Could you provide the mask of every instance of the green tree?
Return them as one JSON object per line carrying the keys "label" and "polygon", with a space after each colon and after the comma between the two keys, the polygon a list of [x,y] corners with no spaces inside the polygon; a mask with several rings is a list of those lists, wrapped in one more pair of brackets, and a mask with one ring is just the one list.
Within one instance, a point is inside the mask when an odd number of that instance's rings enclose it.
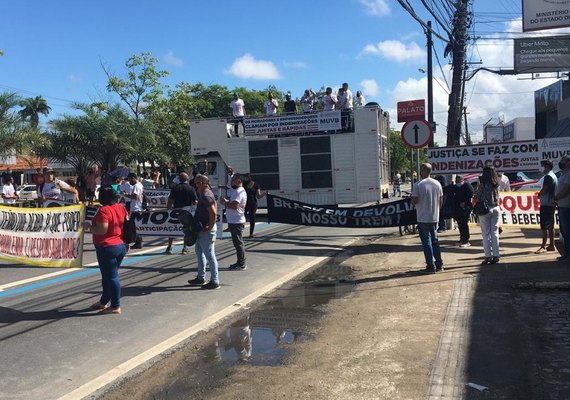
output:
{"label": "green tree", "polygon": [[46,101],[42,96],[37,96],[33,98],[27,98],[21,101],[19,105],[23,108],[18,112],[24,121],[29,119],[31,128],[33,129],[37,129],[39,124],[39,118],[40,114],[47,116],[51,110]]}
{"label": "green tree", "polygon": [[126,77],[122,78],[111,73],[107,67],[102,66],[108,80],[107,85],[107,90],[118,95],[120,99],[130,112],[134,123],[134,131],[129,143],[134,147],[138,162],[156,162],[163,158],[162,150],[156,138],[156,127],[152,125],[152,118],[144,119],[152,111],[154,103],[160,101],[167,86],[161,83],[161,79],[170,73],[165,70],[160,70],[156,68],[157,59],[148,52],[130,56],[125,63],[126,71]]}
{"label": "green tree", "polygon": [[134,130],[133,121],[118,104],[103,107],[98,103],[93,105],[81,104],[75,104],[74,108],[83,112],[83,115],[65,115],[61,118],[50,121],[53,130],[45,135],[49,140],[38,148],[38,153],[47,158],[72,165],[79,174],[84,174],[88,167],[96,165],[107,171],[113,170],[121,163],[125,163],[134,160],[136,154],[130,140]]}
{"label": "green tree", "polygon": [[410,166],[410,149],[404,145],[401,137],[401,133],[398,131],[391,130],[389,139],[390,147],[390,156],[391,176],[393,177],[398,172],[402,173],[407,171],[411,171]]}

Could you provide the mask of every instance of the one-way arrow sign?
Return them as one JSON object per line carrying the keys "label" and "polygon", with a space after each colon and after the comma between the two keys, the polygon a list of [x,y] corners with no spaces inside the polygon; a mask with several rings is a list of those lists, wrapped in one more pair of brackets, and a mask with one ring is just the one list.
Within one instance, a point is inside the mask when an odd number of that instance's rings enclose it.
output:
{"label": "one-way arrow sign", "polygon": [[414,148],[421,148],[427,146],[431,141],[433,137],[432,129],[430,125],[427,121],[418,119],[419,120],[412,120],[405,123],[402,129],[401,134],[402,139],[404,144],[409,147]]}

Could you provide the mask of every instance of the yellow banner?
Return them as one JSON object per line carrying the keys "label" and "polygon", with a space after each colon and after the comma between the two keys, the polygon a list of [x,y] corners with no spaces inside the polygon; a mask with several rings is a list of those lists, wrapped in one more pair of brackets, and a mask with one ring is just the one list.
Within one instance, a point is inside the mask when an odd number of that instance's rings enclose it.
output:
{"label": "yellow banner", "polygon": [[85,217],[85,207],[81,205],[70,205],[70,206],[46,208],[24,208],[4,206],[0,206],[0,258],[7,261],[35,266],[56,267],[81,267],[83,251],[83,232],[82,223]]}

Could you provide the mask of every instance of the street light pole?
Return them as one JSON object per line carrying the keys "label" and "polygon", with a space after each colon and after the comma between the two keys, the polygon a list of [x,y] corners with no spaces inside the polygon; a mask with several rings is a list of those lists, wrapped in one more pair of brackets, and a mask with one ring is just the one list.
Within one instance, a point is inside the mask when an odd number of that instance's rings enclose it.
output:
{"label": "street light pole", "polygon": [[[427,86],[428,108],[427,113],[428,121],[434,133],[436,131],[436,127],[433,118],[433,75],[432,52],[433,45],[432,38],[432,31],[431,27],[432,25],[431,21],[427,21],[428,29],[426,30],[427,38]],[[432,139],[429,144],[429,148],[434,146],[434,140],[432,135]]]}

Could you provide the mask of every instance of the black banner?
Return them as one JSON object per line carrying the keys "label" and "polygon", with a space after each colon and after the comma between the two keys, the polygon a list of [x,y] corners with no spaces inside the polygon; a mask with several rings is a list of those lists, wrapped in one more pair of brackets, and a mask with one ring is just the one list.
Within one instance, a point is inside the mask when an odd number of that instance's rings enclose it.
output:
{"label": "black banner", "polygon": [[298,225],[303,225],[337,227],[362,228],[394,227],[404,225],[416,224],[416,211],[409,198],[393,202],[366,207],[344,208],[313,205],[268,194],[267,197],[268,221]]}

